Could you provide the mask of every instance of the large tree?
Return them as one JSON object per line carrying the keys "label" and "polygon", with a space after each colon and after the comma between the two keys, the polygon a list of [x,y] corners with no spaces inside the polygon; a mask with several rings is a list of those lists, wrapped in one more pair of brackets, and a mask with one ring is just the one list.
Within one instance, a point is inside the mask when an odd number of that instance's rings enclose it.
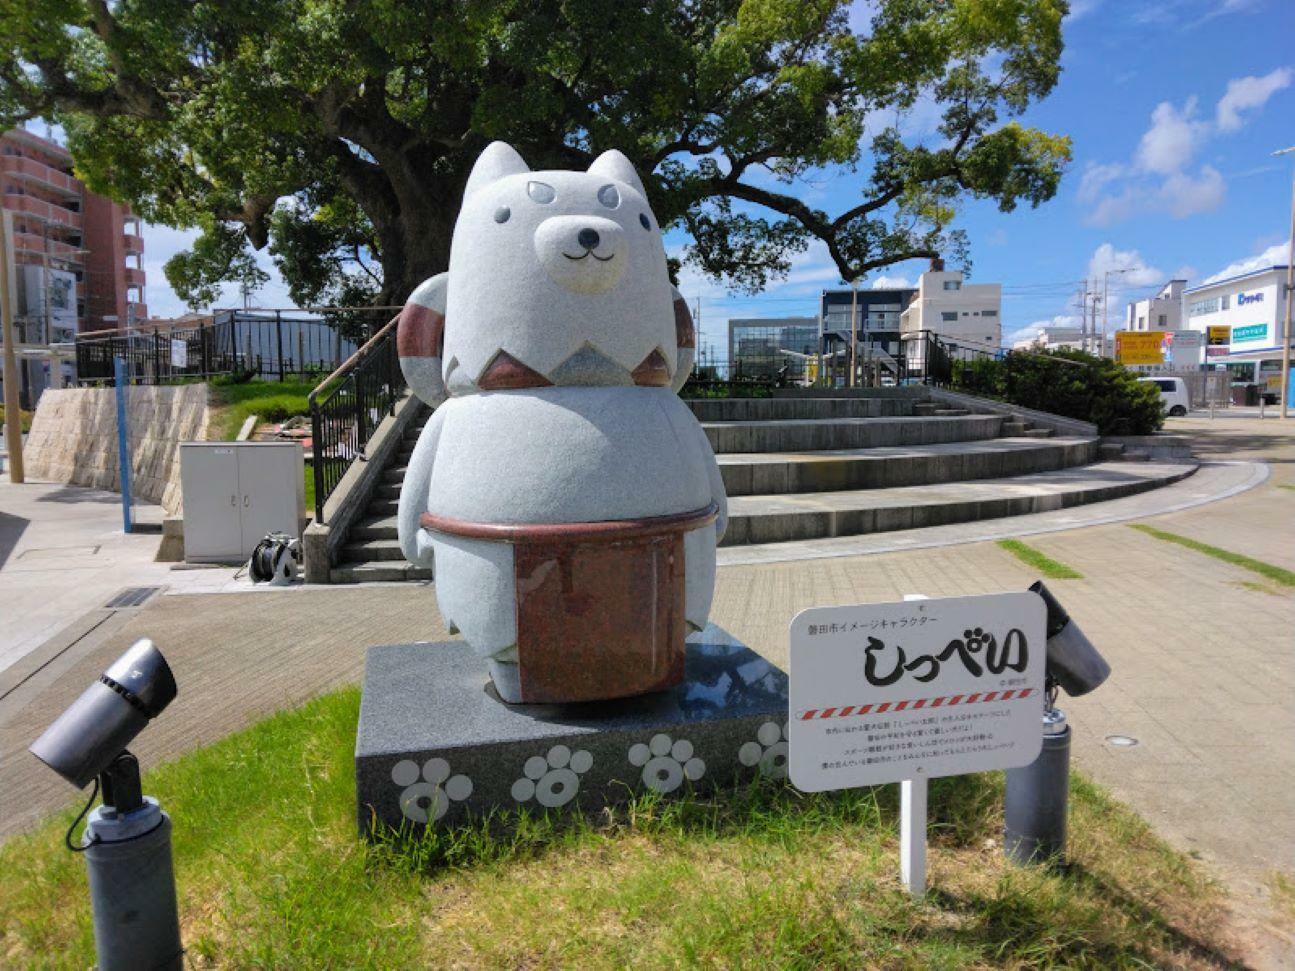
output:
{"label": "large tree", "polygon": [[[970,197],[993,200],[1003,210],[1050,199],[1070,154],[1068,140],[1011,121],[1057,83],[1066,0],[879,0],[854,32],[846,0],[17,0],[0,0],[0,126],[40,116],[63,124],[80,174],[92,188],[128,202],[149,221],[202,228],[210,240],[167,268],[169,277],[190,295],[248,269],[240,250],[269,245],[298,302],[376,300],[399,303],[416,283],[446,266],[453,220],[472,161],[494,138],[512,142],[534,167],[582,167],[608,147],[620,148],[640,167],[662,225],[685,228],[691,239],[684,258],[736,289],[755,290],[787,271],[791,257],[819,239],[846,280],[914,256],[965,259],[965,241],[952,224],[958,206]],[[843,166],[852,201],[831,214],[805,200],[801,185]],[[939,116],[938,134],[906,139],[904,120],[916,107]]]}

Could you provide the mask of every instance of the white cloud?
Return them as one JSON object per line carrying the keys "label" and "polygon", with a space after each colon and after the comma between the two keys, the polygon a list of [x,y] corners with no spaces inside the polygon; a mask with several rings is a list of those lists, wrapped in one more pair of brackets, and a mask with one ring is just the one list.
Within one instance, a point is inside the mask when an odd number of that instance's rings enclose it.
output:
{"label": "white cloud", "polygon": [[1087,278],[1103,284],[1107,272],[1120,271],[1120,282],[1125,286],[1137,287],[1153,285],[1163,281],[1166,277],[1161,270],[1148,264],[1137,250],[1120,251],[1108,242],[1097,247],[1090,259],[1087,270]]}
{"label": "white cloud", "polygon": [[[1205,143],[1217,134],[1218,129],[1213,123],[1197,119],[1197,98],[1191,97],[1179,108],[1167,101],[1159,103],[1152,112],[1148,128],[1142,135],[1130,162],[1088,163],[1076,193],[1077,201],[1088,209],[1084,220],[1088,225],[1110,226],[1144,212],[1164,212],[1177,219],[1216,209],[1223,203],[1226,193],[1225,179],[1216,168],[1203,164],[1197,172],[1190,171],[1191,161]],[[1253,105],[1261,104],[1268,96],[1256,101],[1254,95],[1247,95]],[[1229,93],[1238,82],[1229,84]],[[1220,101],[1220,109],[1229,96]]]}
{"label": "white cloud", "polygon": [[1095,202],[1101,197],[1101,193],[1105,186],[1126,175],[1128,167],[1120,163],[1099,164],[1090,161],[1086,167],[1079,186],[1078,193],[1080,200],[1088,203]]}
{"label": "white cloud", "polygon": [[882,275],[872,280],[868,287],[879,289],[906,289],[916,287],[916,283],[904,276],[896,275]]}
{"label": "white cloud", "polygon": [[1275,93],[1291,85],[1295,78],[1295,73],[1290,68],[1282,67],[1262,76],[1251,76],[1230,80],[1225,93],[1216,105],[1216,121],[1218,129],[1223,132],[1239,131],[1245,121],[1241,113],[1262,107]]}
{"label": "white cloud", "polygon": [[1177,171],[1192,155],[1205,127],[1201,123],[1192,120],[1197,100],[1193,97],[1188,99],[1181,111],[1170,102],[1161,102],[1152,110],[1150,126],[1142,136],[1135,154],[1135,161],[1138,167],[1145,171],[1167,173]]}
{"label": "white cloud", "polygon": [[1280,242],[1272,245],[1255,255],[1228,265],[1221,270],[1203,280],[1201,284],[1206,284],[1267,268],[1276,265],[1286,265],[1289,252],[1289,242]]}
{"label": "white cloud", "polygon": [[1209,125],[1193,119],[1196,109],[1196,97],[1188,98],[1182,110],[1176,109],[1171,102],[1161,102],[1152,112],[1150,126],[1141,139],[1135,155],[1136,164],[1143,171],[1168,175],[1181,171],[1190,161],[1193,154],[1208,134]]}
{"label": "white cloud", "polygon": [[1173,173],[1166,178],[1159,191],[1159,199],[1165,209],[1175,218],[1181,219],[1197,213],[1212,211],[1222,204],[1226,191],[1222,175],[1212,167],[1207,165],[1202,167],[1199,176],[1193,177],[1185,173]]}

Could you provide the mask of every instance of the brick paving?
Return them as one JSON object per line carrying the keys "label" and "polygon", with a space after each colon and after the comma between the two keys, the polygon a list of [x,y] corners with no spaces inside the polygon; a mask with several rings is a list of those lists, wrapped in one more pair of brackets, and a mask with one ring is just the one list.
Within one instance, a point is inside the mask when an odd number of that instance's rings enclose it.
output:
{"label": "brick paving", "polygon": [[[1062,701],[1074,727],[1077,765],[1144,815],[1169,841],[1209,862],[1237,894],[1241,909],[1262,926],[1277,920],[1263,902],[1264,884],[1275,870],[1295,877],[1295,806],[1288,789],[1295,772],[1295,662],[1295,594],[1239,567],[1155,539],[1120,523],[1031,536],[1027,542],[1083,573],[1085,579],[1053,581],[1056,593],[1113,664],[1112,680],[1090,697]],[[141,633],[153,636],[172,660],[182,689],[179,701],[140,741],[139,753],[148,766],[334,686],[358,680],[366,645],[444,636],[431,591],[411,585],[244,594],[162,596],[93,645],[75,647],[0,703],[0,834],[28,824],[37,814],[67,803],[72,792],[25,752],[25,745],[120,651]],[[909,551],[730,567],[719,571],[713,619],[776,662],[785,663],[787,624],[796,612],[813,605],[899,599],[904,593],[950,596],[1020,589],[1036,578],[1028,567],[989,541]],[[1265,484],[1225,500],[1146,520],[1155,526],[1295,569],[1295,492],[1281,485],[1295,485],[1295,432],[1279,422],[1193,418],[1173,422],[1170,431],[1193,434],[1204,457],[1269,461],[1274,472]],[[1258,966],[1295,966],[1295,946],[1285,930],[1271,929]],[[1118,750],[1105,741],[1113,733],[1135,737],[1139,745]]]}

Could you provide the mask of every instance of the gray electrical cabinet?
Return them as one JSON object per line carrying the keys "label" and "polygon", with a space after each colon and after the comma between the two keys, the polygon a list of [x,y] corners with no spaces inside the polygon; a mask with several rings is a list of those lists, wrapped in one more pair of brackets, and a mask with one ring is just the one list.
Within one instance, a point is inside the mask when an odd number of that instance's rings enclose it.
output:
{"label": "gray electrical cabinet", "polygon": [[239,562],[247,560],[258,542],[269,532],[282,532],[299,537],[305,525],[304,494],[304,456],[301,444],[290,442],[195,442],[181,444],[181,477],[185,558],[186,562]]}

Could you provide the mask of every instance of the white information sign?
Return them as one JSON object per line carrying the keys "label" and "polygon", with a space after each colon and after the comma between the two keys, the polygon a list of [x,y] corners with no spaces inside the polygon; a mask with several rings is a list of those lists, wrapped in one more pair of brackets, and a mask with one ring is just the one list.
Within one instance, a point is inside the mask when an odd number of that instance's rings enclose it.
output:
{"label": "white information sign", "polygon": [[789,775],[802,791],[824,791],[1022,766],[1034,761],[1041,749],[1044,695],[1046,605],[1038,595],[1027,591],[994,595],[806,609],[791,624],[790,661]]}
{"label": "white information sign", "polygon": [[172,339],[170,342],[170,349],[171,363],[172,367],[182,369],[187,367],[187,341],[179,339]]}

